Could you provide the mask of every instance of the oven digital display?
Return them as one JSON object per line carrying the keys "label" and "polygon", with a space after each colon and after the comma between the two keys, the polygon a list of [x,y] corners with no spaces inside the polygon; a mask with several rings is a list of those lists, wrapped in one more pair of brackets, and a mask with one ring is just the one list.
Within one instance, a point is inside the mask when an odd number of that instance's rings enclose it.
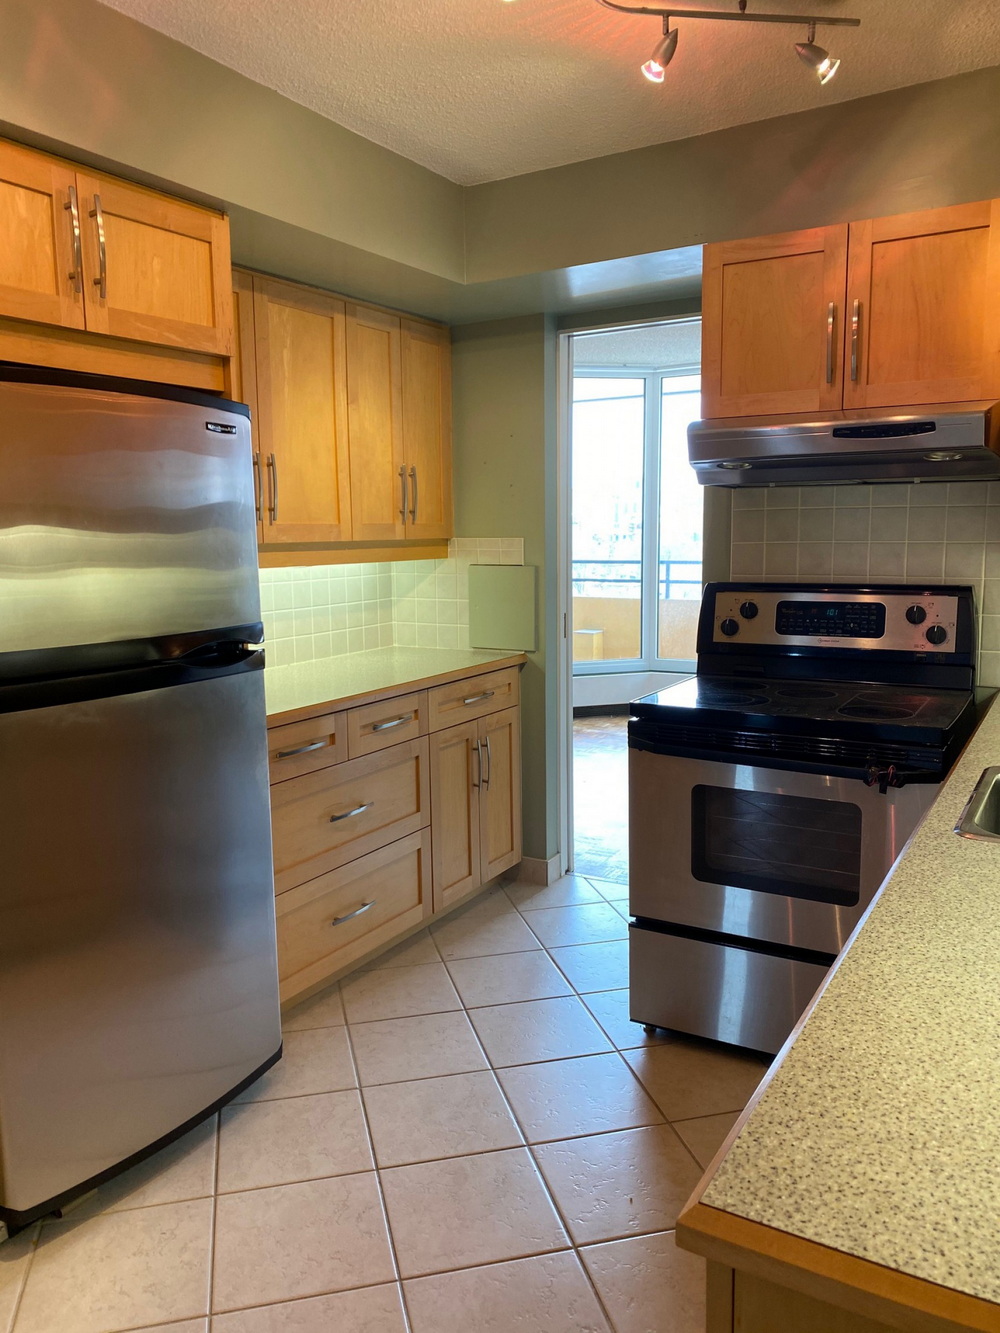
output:
{"label": "oven digital display", "polygon": [[789,600],[779,602],[776,611],[775,631],[779,634],[798,637],[829,637],[863,639],[879,639],[885,635],[886,609],[882,602],[820,602]]}

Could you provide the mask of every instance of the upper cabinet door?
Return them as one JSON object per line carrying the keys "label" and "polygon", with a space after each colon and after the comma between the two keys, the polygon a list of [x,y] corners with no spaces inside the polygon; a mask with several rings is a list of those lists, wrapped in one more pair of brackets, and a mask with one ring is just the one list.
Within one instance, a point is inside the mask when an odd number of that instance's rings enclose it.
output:
{"label": "upper cabinet door", "polygon": [[227,394],[236,401],[243,402],[250,406],[255,496],[255,507],[259,541],[263,541],[263,466],[260,453],[258,409],[253,278],[250,273],[233,270],[234,343],[233,355],[228,364]]}
{"label": "upper cabinet door", "polygon": [[232,353],[233,325],[228,221],[221,214],[111,178],[78,173],[84,250],[86,319],[89,331],[225,356]]}
{"label": "upper cabinet door", "polygon": [[348,418],[353,537],[357,541],[384,541],[404,538],[410,488],[405,465],[402,436],[400,318],[349,302],[346,309],[347,332]]}
{"label": "upper cabinet door", "polygon": [[406,536],[417,539],[440,539],[450,537],[453,531],[451,421],[451,345],[449,329],[403,319],[401,330],[403,451],[408,483]]}
{"label": "upper cabinet door", "polygon": [[259,452],[263,488],[262,537],[264,542],[330,542],[351,540],[349,465],[348,461],[344,303],[333,296],[268,279],[253,278],[257,392],[256,447]]}
{"label": "upper cabinet door", "polygon": [[988,201],[851,224],[850,233],[846,358],[844,404],[847,409],[1000,398],[1000,201]]}
{"label": "upper cabinet door", "polygon": [[704,246],[702,412],[708,418],[753,415],[805,413],[841,407],[843,376],[842,352],[848,227],[844,225]]}
{"label": "upper cabinet door", "polygon": [[74,171],[55,159],[6,143],[0,143],[0,316],[77,328],[84,328],[83,284],[80,228],[82,221]]}

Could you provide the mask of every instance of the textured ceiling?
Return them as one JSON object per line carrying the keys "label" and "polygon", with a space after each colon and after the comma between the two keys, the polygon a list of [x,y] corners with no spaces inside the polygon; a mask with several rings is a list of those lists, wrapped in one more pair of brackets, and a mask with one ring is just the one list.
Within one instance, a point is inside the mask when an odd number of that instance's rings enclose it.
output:
{"label": "textured ceiling", "polygon": [[652,323],[603,333],[575,335],[572,340],[574,369],[585,371],[587,366],[640,368],[697,367],[701,363],[701,319],[692,319]]}
{"label": "textured ceiling", "polygon": [[[383,146],[465,185],[483,182],[694,135],[1000,63],[1000,0],[751,0],[751,9],[861,17],[862,29],[821,30],[817,40],[844,58],[836,79],[823,89],[791,50],[802,33],[777,26],[678,20],[679,48],[662,87],[651,85],[637,73],[660,34],[659,21],[609,12],[590,0],[225,0],[102,0],[106,3]],[[736,8],[735,0],[717,0],[718,8]]]}

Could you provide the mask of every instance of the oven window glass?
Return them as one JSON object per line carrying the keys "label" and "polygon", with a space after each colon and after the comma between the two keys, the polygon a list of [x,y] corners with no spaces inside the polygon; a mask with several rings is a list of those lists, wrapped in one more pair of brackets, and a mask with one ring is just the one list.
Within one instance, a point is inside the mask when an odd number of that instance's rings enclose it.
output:
{"label": "oven window glass", "polygon": [[862,812],[858,806],[845,802],[699,785],[692,790],[692,873],[697,880],[844,906],[855,906],[859,903],[861,880]]}

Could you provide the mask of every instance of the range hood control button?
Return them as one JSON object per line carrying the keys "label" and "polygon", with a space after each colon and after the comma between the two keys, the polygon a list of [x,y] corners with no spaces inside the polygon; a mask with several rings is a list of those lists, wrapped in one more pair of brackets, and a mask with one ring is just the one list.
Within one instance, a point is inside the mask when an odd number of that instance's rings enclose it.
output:
{"label": "range hood control button", "polygon": [[919,605],[912,605],[906,609],[905,615],[908,622],[914,625],[918,625],[924,622],[927,614],[925,608]]}
{"label": "range hood control button", "polygon": [[932,625],[926,630],[925,635],[927,641],[933,645],[939,645],[945,642],[948,636],[947,630],[941,625]]}
{"label": "range hood control button", "polygon": [[739,610],[740,616],[744,619],[751,620],[757,616],[758,612],[758,607],[756,603],[752,601],[745,601],[740,605]]}
{"label": "range hood control button", "polygon": [[720,627],[721,632],[729,638],[737,634],[739,630],[739,624],[734,618],[726,618],[721,622]]}

